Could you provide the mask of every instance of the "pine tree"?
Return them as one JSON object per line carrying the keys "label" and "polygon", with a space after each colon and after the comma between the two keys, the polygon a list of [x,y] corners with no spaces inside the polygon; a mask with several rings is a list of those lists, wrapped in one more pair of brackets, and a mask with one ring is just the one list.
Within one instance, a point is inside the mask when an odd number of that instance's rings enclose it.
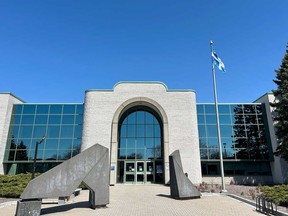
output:
{"label": "pine tree", "polygon": [[287,43],[286,50],[286,54],[285,54],[280,67],[278,70],[275,70],[276,74],[276,79],[272,80],[277,84],[277,89],[272,91],[274,96],[275,96],[275,101],[270,105],[275,108],[275,112],[276,114],[274,118],[275,125],[276,131],[276,135],[278,140],[278,144],[279,144],[274,153],[277,156],[279,156],[285,160],[288,161],[288,45]]}

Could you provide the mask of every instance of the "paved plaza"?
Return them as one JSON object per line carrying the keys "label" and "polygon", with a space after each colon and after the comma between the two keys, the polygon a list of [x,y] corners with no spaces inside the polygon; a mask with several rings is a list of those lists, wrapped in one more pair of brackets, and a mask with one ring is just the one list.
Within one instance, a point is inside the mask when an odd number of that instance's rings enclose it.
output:
{"label": "paved plaza", "polygon": [[[70,201],[63,205],[48,204],[42,205],[41,215],[54,216],[58,215],[71,216],[97,216],[147,216],[151,215],[160,216],[168,216],[166,215],[181,216],[193,215],[202,216],[229,216],[233,215],[244,216],[263,215],[255,211],[255,208],[235,199],[217,194],[212,195],[204,194],[200,199],[184,200],[176,200],[169,197],[170,193],[170,188],[162,185],[118,185],[110,187],[110,203],[107,207],[94,210],[89,208],[88,199],[88,191],[81,191],[80,195],[70,200]],[[16,204],[0,207],[0,215],[11,216],[15,216]]]}

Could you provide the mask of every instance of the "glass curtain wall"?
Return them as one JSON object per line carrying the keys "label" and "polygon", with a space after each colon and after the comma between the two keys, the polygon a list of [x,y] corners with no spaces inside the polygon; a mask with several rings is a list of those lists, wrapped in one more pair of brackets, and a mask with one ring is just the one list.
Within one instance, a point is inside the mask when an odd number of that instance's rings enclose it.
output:
{"label": "glass curtain wall", "polygon": [[[260,104],[219,104],[219,116],[221,136],[222,152],[224,163],[224,170],[226,174],[256,175],[271,174],[269,163],[271,159],[271,145],[268,128],[266,123],[265,112],[265,107]],[[215,161],[219,161],[219,153],[215,109],[214,104],[197,104],[198,125],[199,135],[200,154],[201,158],[202,168],[203,175],[220,175],[219,163],[215,163]],[[254,169],[250,170],[249,165],[251,161],[255,162]]]}
{"label": "glass curtain wall", "polygon": [[37,154],[37,164],[36,171],[40,172],[44,172],[64,161],[72,157],[80,152],[80,148],[82,136],[83,110],[83,104],[20,104],[18,105],[14,105],[6,148],[4,162],[7,168],[7,173],[14,174],[16,173],[31,172],[32,168],[32,164],[34,157],[36,142],[40,140],[44,135],[47,138],[39,146]]}

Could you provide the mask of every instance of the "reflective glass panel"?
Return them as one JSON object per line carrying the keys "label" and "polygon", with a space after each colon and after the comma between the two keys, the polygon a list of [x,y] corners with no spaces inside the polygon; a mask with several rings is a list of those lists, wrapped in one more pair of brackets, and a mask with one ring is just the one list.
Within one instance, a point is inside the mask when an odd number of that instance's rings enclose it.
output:
{"label": "reflective glass panel", "polygon": [[66,138],[73,137],[73,131],[74,127],[72,126],[62,126],[61,129],[61,133],[60,137],[62,138]]}
{"label": "reflective glass panel", "polygon": [[62,112],[62,105],[50,105],[50,114],[61,114]]}
{"label": "reflective glass panel", "polygon": [[61,117],[63,116],[59,115],[51,115],[50,114],[48,123],[51,124],[60,124],[61,120]]}
{"label": "reflective glass panel", "polygon": [[48,116],[46,115],[36,115],[35,124],[47,124]]}
{"label": "reflective glass panel", "polygon": [[74,117],[76,116],[72,115],[63,115],[62,118],[62,124],[74,124]]}
{"label": "reflective glass panel", "polygon": [[75,105],[64,105],[63,108],[63,114],[75,114]]}
{"label": "reflective glass panel", "polygon": [[49,109],[49,105],[37,105],[36,115],[37,114],[48,114]]}
{"label": "reflective glass panel", "polygon": [[24,115],[23,114],[21,123],[24,124],[33,124],[34,122],[35,115]]}
{"label": "reflective glass panel", "polygon": [[25,104],[23,108],[23,114],[35,114],[36,106],[37,105],[29,105]]}

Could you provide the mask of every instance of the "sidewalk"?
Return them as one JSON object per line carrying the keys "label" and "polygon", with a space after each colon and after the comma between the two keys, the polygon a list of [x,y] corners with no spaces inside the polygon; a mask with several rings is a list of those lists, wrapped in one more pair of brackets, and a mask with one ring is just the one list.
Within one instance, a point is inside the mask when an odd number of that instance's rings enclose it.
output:
{"label": "sidewalk", "polygon": [[[248,205],[240,201],[235,200],[227,196],[223,196],[218,194],[210,195],[205,194],[200,199],[184,200],[177,200],[169,198],[170,192],[170,188],[162,185],[118,185],[110,187],[110,203],[107,207],[94,210],[89,208],[88,199],[88,191],[82,191],[80,195],[69,201],[67,204],[61,205],[50,204],[42,205],[41,215],[82,216],[89,216],[93,215],[102,216],[148,216],[152,215],[159,216],[165,216],[169,215],[184,216],[192,215],[201,216],[229,216],[233,215],[244,216],[258,216],[263,215],[255,211],[255,208]],[[0,208],[0,215],[11,216],[15,216],[16,204]]]}

